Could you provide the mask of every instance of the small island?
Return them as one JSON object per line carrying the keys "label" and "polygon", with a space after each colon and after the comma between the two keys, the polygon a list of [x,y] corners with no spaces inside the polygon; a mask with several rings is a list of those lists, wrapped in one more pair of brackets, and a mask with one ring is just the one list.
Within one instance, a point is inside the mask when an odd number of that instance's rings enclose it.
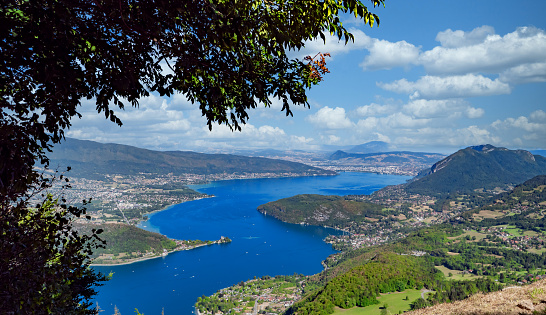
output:
{"label": "small island", "polygon": [[104,230],[99,236],[103,240],[109,245],[104,248],[97,248],[94,252],[92,257],[93,261],[92,265],[115,265],[128,264],[136,262],[165,256],[173,252],[183,250],[188,250],[204,246],[218,244],[226,244],[231,242],[230,238],[222,236],[217,240],[177,240],[168,238],[160,234],[144,230],[131,225],[115,223],[90,226],[85,224],[77,227],[84,231],[91,228]]}

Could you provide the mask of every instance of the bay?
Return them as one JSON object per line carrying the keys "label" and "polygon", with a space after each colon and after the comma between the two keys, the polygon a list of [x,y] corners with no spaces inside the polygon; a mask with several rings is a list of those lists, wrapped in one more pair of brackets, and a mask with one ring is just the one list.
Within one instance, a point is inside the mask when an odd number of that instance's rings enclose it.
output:
{"label": "bay", "polygon": [[266,275],[315,274],[322,270],[321,261],[334,252],[330,245],[322,241],[327,235],[340,233],[332,229],[284,223],[259,213],[256,208],[263,203],[300,194],[346,195],[357,194],[369,194],[387,185],[403,183],[411,177],[365,173],[342,173],[336,176],[234,180],[220,181],[205,185],[197,185],[192,188],[215,197],[178,204],[154,214],[139,226],[145,229],[160,233],[176,239],[218,240],[222,235],[231,238],[233,243],[203,247],[192,250],[176,252],[163,257],[127,265],[93,267],[103,273],[113,273],[112,279],[99,289],[95,300],[104,312],[100,314],[114,314],[114,305],[124,314],[134,314],[135,308],[147,315],[162,314],[192,314],[197,297],[212,294],[218,290],[249,279]]}

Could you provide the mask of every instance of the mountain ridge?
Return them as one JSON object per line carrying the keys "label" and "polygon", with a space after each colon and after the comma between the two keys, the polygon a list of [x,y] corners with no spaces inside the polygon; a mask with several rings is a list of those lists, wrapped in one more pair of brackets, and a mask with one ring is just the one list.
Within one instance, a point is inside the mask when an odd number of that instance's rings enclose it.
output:
{"label": "mountain ridge", "polygon": [[519,184],[537,175],[546,174],[546,158],[539,155],[534,155],[528,151],[522,150],[511,150],[486,144],[488,145],[471,146],[458,151],[434,164],[430,169],[423,170],[411,182],[406,185],[406,189],[413,193],[430,194],[445,193],[468,193],[480,189],[490,190],[497,187],[505,188]]}
{"label": "mountain ridge", "polygon": [[276,160],[258,157],[248,157],[225,154],[209,154],[186,151],[156,151],[125,145],[109,143],[104,144],[87,140],[80,140],[68,138],[65,142],[54,147],[53,152],[49,153],[51,167],[64,166],[72,166],[71,176],[94,176],[108,174],[130,175],[140,173],[156,173],[160,174],[177,173],[206,174],[237,173],[294,173],[304,175],[334,175],[334,172],[321,169],[295,162]]}
{"label": "mountain ridge", "polygon": [[381,141],[371,141],[363,144],[357,145],[347,150],[347,152],[352,153],[357,153],[361,154],[374,153],[392,151],[390,146],[388,143]]}

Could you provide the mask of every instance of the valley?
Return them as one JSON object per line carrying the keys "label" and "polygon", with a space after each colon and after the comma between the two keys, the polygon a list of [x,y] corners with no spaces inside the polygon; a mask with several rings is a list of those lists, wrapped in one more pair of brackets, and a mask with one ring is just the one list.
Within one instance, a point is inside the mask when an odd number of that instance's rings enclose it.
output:
{"label": "valley", "polygon": [[[535,176],[546,172],[546,159],[523,151],[514,151],[488,146],[477,146],[461,150],[448,157],[423,153],[396,152],[356,153],[336,152],[329,160],[339,159],[344,166],[352,164],[374,168],[376,173],[419,174],[407,183],[387,186],[371,194],[324,195],[314,194],[289,195],[284,198],[259,205],[257,209],[260,214],[288,223],[304,226],[320,226],[339,230],[340,234],[326,235],[323,239],[339,252],[329,255],[322,263],[324,270],[318,274],[286,276],[272,275],[247,280],[197,300],[196,308],[203,314],[243,314],[249,312],[296,314],[338,313],[349,308],[352,313],[407,311],[450,301],[461,300],[478,292],[498,291],[507,285],[527,284],[546,277],[545,258],[546,225],[543,221],[546,208],[546,176]],[[70,182],[76,189],[64,190],[58,185],[52,192],[71,200],[94,198],[87,206],[91,221],[81,225],[82,231],[90,227],[102,229],[107,249],[96,249],[95,264],[122,264],[163,256],[174,251],[231,242],[230,238],[208,241],[173,239],[133,226],[155,212],[173,205],[216,196],[192,190],[190,186],[224,180],[331,175],[328,171],[289,164],[283,170],[257,169],[253,172],[199,171],[195,173],[146,172],[143,168],[125,167],[117,174],[96,171],[98,163],[80,162],[88,166],[87,170],[76,174],[93,174],[91,178],[75,177]],[[499,176],[498,165],[509,165],[511,169]],[[409,298],[392,300],[385,296],[407,294]],[[116,157],[121,155],[114,149],[104,147]],[[425,165],[430,169],[415,171]]]}
{"label": "valley", "polygon": [[[498,291],[507,285],[522,285],[546,278],[546,260],[543,256],[546,237],[546,229],[543,221],[546,208],[546,175],[534,177],[515,187],[511,186],[517,179],[492,182],[481,186],[496,189],[467,190],[461,191],[445,190],[431,178],[426,187],[427,194],[415,194],[415,184],[419,179],[409,183],[384,188],[368,196],[333,196],[299,195],[261,205],[257,210],[285,222],[327,226],[344,230],[344,235],[330,236],[324,239],[342,252],[330,256],[323,262],[325,271],[307,278],[301,284],[309,290],[303,293],[303,298],[286,301],[293,306],[281,311],[287,314],[310,314],[337,313],[342,309],[355,309],[351,314],[368,314],[371,305],[378,304],[382,293],[424,288],[435,292],[426,298],[415,299],[396,311],[406,311],[463,299],[478,292]],[[375,287],[365,283],[373,276],[360,271],[373,266],[374,262],[384,260],[379,275],[387,275],[389,266],[404,266],[400,261],[394,262],[388,260],[401,256],[423,259],[434,268],[432,280],[416,285],[412,277],[419,273],[415,267],[410,268],[414,273],[400,280],[404,285],[399,288]],[[454,159],[449,157],[432,166],[433,174],[435,168],[449,174],[452,165],[444,166]],[[481,181],[479,172],[467,172],[467,180],[469,188]],[[490,146],[470,147],[472,151],[489,153],[498,149]],[[542,157],[536,156],[532,160],[541,165]],[[499,154],[507,156],[514,153],[501,150]],[[397,275],[403,274],[402,270],[395,267]],[[362,287],[367,288],[371,293],[363,293]],[[387,303],[381,309],[387,311]],[[389,282],[394,277],[388,276]]]}

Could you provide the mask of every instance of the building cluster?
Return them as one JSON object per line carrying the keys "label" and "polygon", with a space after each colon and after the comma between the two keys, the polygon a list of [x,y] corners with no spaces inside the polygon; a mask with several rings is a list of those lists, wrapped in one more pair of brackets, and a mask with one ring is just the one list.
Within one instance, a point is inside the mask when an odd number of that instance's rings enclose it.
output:
{"label": "building cluster", "polygon": [[[303,279],[296,285],[283,281],[284,280],[275,281],[275,278],[269,278],[267,283],[260,279],[249,280],[245,282],[237,285],[219,290],[214,296],[225,302],[231,301],[236,302],[236,306],[228,311],[231,314],[267,314],[271,315],[276,314],[282,314],[287,308],[291,306],[302,297]],[[210,314],[210,312],[200,312],[201,315]],[[225,314],[219,311],[217,314]]]}

